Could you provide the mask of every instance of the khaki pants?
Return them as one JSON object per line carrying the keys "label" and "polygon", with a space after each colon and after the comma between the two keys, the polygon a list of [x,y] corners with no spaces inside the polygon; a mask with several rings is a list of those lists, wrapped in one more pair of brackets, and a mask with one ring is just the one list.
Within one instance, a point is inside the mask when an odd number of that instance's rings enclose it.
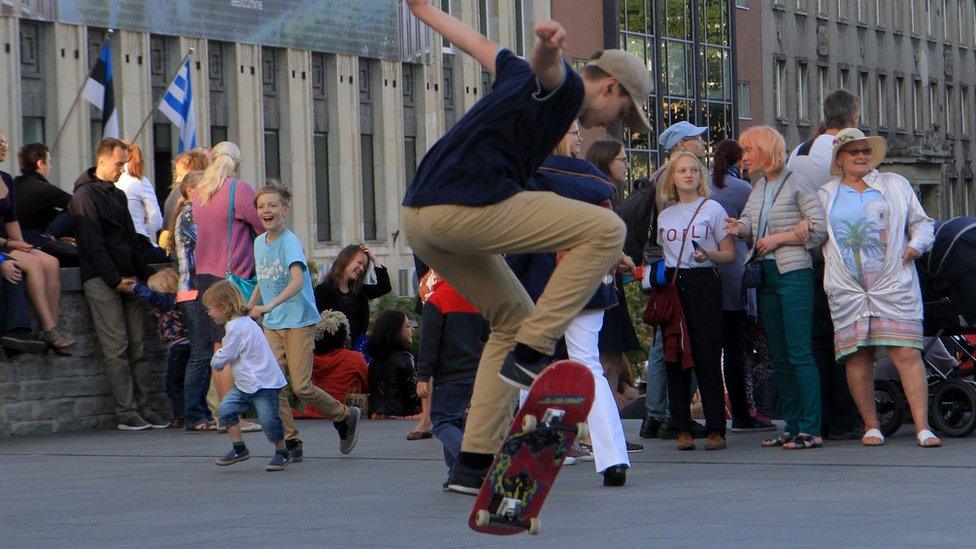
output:
{"label": "khaki pants", "polygon": [[[480,207],[444,205],[402,209],[408,244],[420,258],[434,269],[476,306],[490,323],[493,330],[481,356],[462,447],[465,452],[492,454],[498,450],[508,429],[517,391],[498,377],[502,362],[517,342],[550,354],[572,319],[584,306],[619,256],[626,231],[624,224],[611,210],[544,192],[522,192],[498,204]],[[535,306],[500,254],[526,252],[549,252],[559,250],[567,251]]]}
{"label": "khaki pants", "polygon": [[[305,403],[314,406],[327,420],[338,421],[344,420],[348,413],[346,406],[321,389],[312,384],[311,379],[313,364],[312,356],[314,345],[314,326],[299,328],[274,330],[266,328],[263,331],[280,366],[289,378],[289,383],[295,395]],[[288,402],[287,391],[281,390],[279,400],[279,415],[284,425],[286,440],[294,440],[299,438],[299,433],[295,425],[291,409]]]}
{"label": "khaki pants", "polygon": [[115,403],[115,413],[120,422],[136,414],[151,413],[149,400],[150,382],[150,369],[144,348],[146,307],[135,294],[123,294],[110,287],[100,278],[93,278],[83,282],[84,294],[90,310],[94,328],[101,350],[106,374]]}

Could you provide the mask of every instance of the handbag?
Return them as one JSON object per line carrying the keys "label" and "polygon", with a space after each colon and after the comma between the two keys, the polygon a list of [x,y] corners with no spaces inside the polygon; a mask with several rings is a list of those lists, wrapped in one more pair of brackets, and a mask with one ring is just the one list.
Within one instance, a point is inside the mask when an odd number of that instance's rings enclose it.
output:
{"label": "handbag", "polygon": [[703,205],[709,199],[705,199],[699,204],[683,234],[682,243],[675,268],[670,281],[666,285],[653,287],[643,314],[643,321],[650,326],[664,326],[668,324],[678,315],[683,315],[683,311],[675,282],[679,271],[681,259],[687,242],[688,233]]}
{"label": "handbag", "polygon": [[[753,247],[750,251],[749,257],[745,263],[742,280],[742,284],[743,290],[759,288],[762,284],[763,280],[762,268],[758,260],[755,256],[755,243],[762,238],[768,233],[768,219],[767,224],[763,228],[762,233],[759,237],[754,239]],[[770,209],[770,213],[780,193],[785,186],[788,179],[792,174],[792,172],[788,172],[783,181],[783,182],[774,195]],[[764,198],[760,211],[764,208],[765,202],[765,186],[764,188]]]}
{"label": "handbag", "polygon": [[225,278],[233,284],[241,293],[246,304],[249,300],[257,284],[257,279],[253,276],[247,278],[231,273],[232,230],[234,215],[234,211],[236,184],[236,178],[231,181],[228,217],[228,229],[226,255],[226,270]]}

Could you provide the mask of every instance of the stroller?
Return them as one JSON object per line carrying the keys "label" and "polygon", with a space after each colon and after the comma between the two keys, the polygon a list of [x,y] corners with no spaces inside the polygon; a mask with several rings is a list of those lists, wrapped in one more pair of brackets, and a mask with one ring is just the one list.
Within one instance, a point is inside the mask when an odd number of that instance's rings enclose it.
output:
{"label": "stroller", "polygon": [[[922,353],[926,371],[929,391],[929,422],[933,428],[951,437],[967,436],[976,430],[976,382],[973,368],[964,366],[976,362],[976,347],[971,336],[976,334],[976,217],[966,216],[937,223],[933,250],[916,260],[922,292],[924,311],[924,333],[929,339]],[[894,379],[885,379],[880,374],[875,385],[876,402],[882,432],[887,436],[898,430],[909,410],[900,383]]]}

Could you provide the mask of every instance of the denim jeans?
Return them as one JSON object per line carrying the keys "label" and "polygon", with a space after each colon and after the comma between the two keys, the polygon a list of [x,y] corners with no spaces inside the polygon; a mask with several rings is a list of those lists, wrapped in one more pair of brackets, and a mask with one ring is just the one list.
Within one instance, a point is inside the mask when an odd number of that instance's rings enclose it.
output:
{"label": "denim jeans", "polygon": [[671,422],[668,404],[667,385],[667,376],[664,361],[663,339],[660,335],[660,330],[656,330],[650,347],[646,375],[646,399],[647,417],[663,421]]}
{"label": "denim jeans", "polygon": [[278,402],[280,389],[261,389],[251,394],[245,393],[234,385],[221,402],[219,408],[219,421],[222,426],[233,426],[239,422],[239,416],[245,414],[252,405],[257,413],[259,422],[265,435],[270,442],[274,444],[284,439],[284,428],[279,416],[279,409]]}
{"label": "denim jeans", "polygon": [[183,419],[185,406],[184,395],[184,385],[186,368],[191,352],[189,344],[184,342],[169,348],[167,353],[166,392],[170,405],[173,419]]}
{"label": "denim jeans", "polygon": [[0,336],[16,329],[30,329],[31,325],[28,313],[28,302],[25,291],[25,284],[23,280],[19,283],[15,284],[0,277]]}
{"label": "denim jeans", "polygon": [[189,356],[185,366],[184,387],[183,391],[185,427],[189,430],[195,423],[212,420],[212,415],[206,403],[206,396],[210,386],[211,374],[210,362],[213,354],[213,347],[206,335],[201,333],[200,326],[200,315],[206,314],[197,299],[180,303],[189,334]]}
{"label": "denim jeans", "polygon": [[467,409],[471,399],[474,382],[474,377],[434,384],[431,395],[430,414],[433,434],[442,442],[444,458],[449,474],[459,456],[467,414]]}

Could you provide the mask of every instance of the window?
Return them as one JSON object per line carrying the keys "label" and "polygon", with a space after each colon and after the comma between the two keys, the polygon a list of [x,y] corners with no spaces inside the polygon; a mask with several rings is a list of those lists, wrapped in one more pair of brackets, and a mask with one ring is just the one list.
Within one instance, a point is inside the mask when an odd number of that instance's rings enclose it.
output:
{"label": "window", "polygon": [[942,13],[941,11],[943,26],[943,36],[944,40],[948,41],[949,37],[949,27],[948,16],[949,12],[948,7],[948,0],[942,0]]}
{"label": "window", "polygon": [[931,36],[933,33],[933,22],[934,16],[932,4],[932,0],[924,0],[925,2],[926,28],[927,36]]}
{"label": "window", "polygon": [[374,132],[373,71],[374,61],[367,59],[359,58],[359,96],[361,181],[363,228],[363,237],[367,240],[376,240],[378,232],[377,224],[376,189],[374,159]]}
{"label": "window", "polygon": [[916,0],[909,0],[910,12],[910,30],[912,34],[917,34],[916,17],[916,11],[915,4]]}
{"label": "window", "polygon": [[843,21],[847,19],[847,0],[835,0],[835,11],[837,15],[837,19],[840,21]]}
{"label": "window", "polygon": [[959,113],[960,125],[960,133],[963,138],[968,138],[969,126],[968,122],[969,112],[969,87],[962,87],[960,94],[960,109]]}
{"label": "window", "polygon": [[416,173],[417,161],[417,153],[416,146],[418,122],[415,77],[415,68],[407,64],[402,64],[402,73],[403,118],[404,140],[404,177],[408,186]]}
{"label": "window", "polygon": [[229,108],[227,75],[233,75],[233,68],[230,64],[232,56],[232,45],[224,42],[208,41],[208,61],[210,132],[210,142],[214,144],[229,140],[228,130],[229,124]]}
{"label": "window", "polygon": [[860,23],[865,21],[864,12],[864,0],[856,0],[856,11],[857,21]]}
{"label": "window", "polygon": [[823,104],[826,98],[827,92],[828,67],[819,66],[817,70],[818,75],[817,88],[817,99],[818,111],[822,119],[824,117],[823,108]]}
{"label": "window", "polygon": [[850,71],[846,68],[842,68],[839,72],[839,88],[850,91],[851,90],[850,81]]}
{"label": "window", "polygon": [[[444,12],[448,14],[457,15],[452,12],[452,0],[440,0],[440,9]],[[448,51],[453,51],[453,47],[451,43],[442,34],[441,38],[442,42],[442,48]]]}
{"label": "window", "polygon": [[867,78],[867,73],[863,72],[858,72],[857,91],[857,96],[860,107],[859,114],[859,124],[864,125],[868,124],[867,115],[867,100],[866,92]]}
{"label": "window", "polygon": [[955,135],[954,126],[952,123],[954,111],[954,88],[947,84],[944,88],[944,105],[945,125],[944,125],[946,134],[951,135]]}
{"label": "window", "polygon": [[973,40],[974,45],[976,45],[976,0],[974,0],[973,5],[972,16]]}
{"label": "window", "polygon": [[445,132],[451,128],[455,123],[457,119],[455,100],[455,81],[454,77],[455,73],[454,66],[455,60],[455,56],[450,54],[444,54],[442,72],[443,70],[442,89],[444,110],[445,128]]}
{"label": "window", "polygon": [[928,121],[930,125],[938,123],[938,84],[933,82],[929,86],[929,116]]}
{"label": "window", "polygon": [[883,1],[881,0],[875,0],[874,3],[875,21],[875,25],[881,27],[885,25]]}
{"label": "window", "polygon": [[311,71],[313,114],[313,152],[315,203],[316,240],[320,242],[328,242],[332,240],[331,191],[329,144],[329,81],[329,58],[326,54],[313,52],[311,59]]}
{"label": "window", "polygon": [[826,15],[827,11],[826,2],[825,0],[817,0],[817,13],[822,15]]}
{"label": "window", "polygon": [[779,119],[786,119],[785,106],[785,95],[784,84],[786,80],[786,64],[784,60],[777,60],[775,64],[774,85],[774,99],[775,117]]}
{"label": "window", "polygon": [[913,81],[912,94],[912,121],[913,129],[917,132],[921,132],[923,128],[922,99],[922,84],[920,80],[917,79]]}
{"label": "window", "polygon": [[895,123],[897,129],[901,130],[905,129],[905,107],[904,103],[905,95],[905,83],[903,77],[896,77],[895,94],[894,100],[895,110]]}
{"label": "window", "polygon": [[964,27],[963,20],[964,22],[963,11],[963,0],[956,0],[956,14],[957,38],[959,46],[963,45],[964,39]]}
{"label": "window", "polygon": [[739,112],[739,119],[743,119],[747,120],[751,119],[751,112],[749,92],[750,91],[749,82],[745,81],[739,81],[737,84],[737,92]]}
{"label": "window", "polygon": [[46,82],[49,69],[45,52],[45,26],[38,22],[21,20],[19,37],[21,52],[20,64],[22,81],[21,85],[22,129],[25,143],[45,141],[45,124],[47,89],[50,82]]}
{"label": "window", "polygon": [[736,4],[735,2],[736,7],[744,9],[749,9],[748,2],[748,0],[736,0]]}
{"label": "window", "polygon": [[795,11],[797,12],[801,12],[801,13],[806,11],[806,0],[795,0],[794,5]]}
{"label": "window", "polygon": [[[152,34],[150,38],[150,72],[151,96],[154,104],[162,98],[178,66],[177,38]],[[173,141],[173,126],[167,118],[157,111],[152,117],[152,128],[150,128],[152,139],[153,177],[160,188],[165,188],[165,182],[172,179],[172,161],[177,151]]]}
{"label": "window", "polygon": [[877,112],[878,128],[886,128],[888,124],[887,111],[888,106],[887,99],[887,76],[878,74],[877,79]]}
{"label": "window", "polygon": [[524,0],[515,0],[514,4],[515,18],[515,34],[516,50],[518,55],[525,56],[525,37],[524,6],[523,4]]}
{"label": "window", "polygon": [[797,118],[801,121],[809,121],[809,106],[808,83],[808,68],[806,63],[799,63],[797,66]]}
{"label": "window", "polygon": [[280,131],[281,127],[281,110],[279,102],[279,97],[284,51],[276,48],[262,47],[261,52],[262,67],[261,71],[263,96],[264,156],[265,160],[264,173],[266,179],[281,179]]}

